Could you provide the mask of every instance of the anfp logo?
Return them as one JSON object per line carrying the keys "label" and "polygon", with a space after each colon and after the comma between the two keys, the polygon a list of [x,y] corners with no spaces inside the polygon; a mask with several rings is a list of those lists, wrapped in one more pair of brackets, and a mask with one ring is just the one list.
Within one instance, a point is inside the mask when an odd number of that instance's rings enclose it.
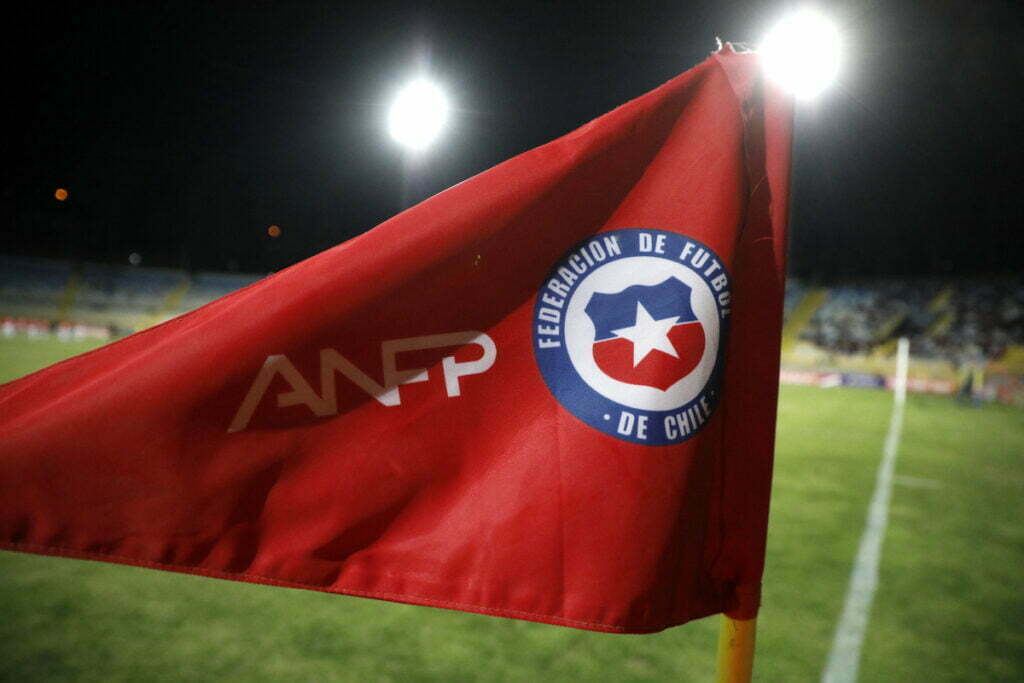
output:
{"label": "anfp logo", "polygon": [[690,237],[658,230],[626,229],[597,235],[571,249],[551,270],[537,297],[533,322],[533,343],[536,360],[549,389],[565,408],[594,428],[629,442],[665,446],[683,441],[698,433],[709,419],[719,399],[727,325],[730,312],[730,280],[723,264],[709,247]]}

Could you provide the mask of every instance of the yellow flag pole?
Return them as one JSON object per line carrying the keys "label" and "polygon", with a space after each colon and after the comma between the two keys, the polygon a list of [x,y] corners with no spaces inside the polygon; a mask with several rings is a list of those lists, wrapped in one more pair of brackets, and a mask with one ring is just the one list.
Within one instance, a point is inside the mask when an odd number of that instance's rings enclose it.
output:
{"label": "yellow flag pole", "polygon": [[721,618],[721,625],[718,644],[717,683],[750,683],[752,674],[756,631],[756,619],[744,620],[733,619],[723,614]]}

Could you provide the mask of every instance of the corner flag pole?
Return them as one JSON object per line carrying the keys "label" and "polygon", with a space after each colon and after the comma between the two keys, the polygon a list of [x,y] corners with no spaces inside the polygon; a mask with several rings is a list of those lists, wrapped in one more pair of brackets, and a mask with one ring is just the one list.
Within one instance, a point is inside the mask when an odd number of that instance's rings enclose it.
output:
{"label": "corner flag pole", "polygon": [[750,683],[752,674],[756,631],[756,619],[744,620],[733,619],[723,614],[721,618],[721,625],[718,644],[717,675],[716,683]]}
{"label": "corner flag pole", "polygon": [[[828,19],[811,10],[802,10],[781,20],[756,50],[766,71],[785,89],[799,97],[810,97],[824,90],[835,77],[839,67],[839,42],[837,29]],[[751,683],[756,633],[756,619],[738,620],[722,614],[719,634],[716,683]],[[818,64],[813,72],[795,70],[791,66],[805,64],[802,38],[806,35],[815,35],[820,45],[825,48],[821,56],[826,65],[823,70]],[[787,181],[792,177],[791,152],[793,139],[789,138],[790,151],[786,162],[789,166]],[[901,387],[897,383],[897,398],[905,394],[905,379]],[[792,202],[792,184],[788,182],[784,186],[789,192],[789,198]],[[790,110],[791,122],[795,124],[795,110]],[[782,220],[789,224],[788,214],[783,214]],[[901,351],[905,340],[901,340]]]}

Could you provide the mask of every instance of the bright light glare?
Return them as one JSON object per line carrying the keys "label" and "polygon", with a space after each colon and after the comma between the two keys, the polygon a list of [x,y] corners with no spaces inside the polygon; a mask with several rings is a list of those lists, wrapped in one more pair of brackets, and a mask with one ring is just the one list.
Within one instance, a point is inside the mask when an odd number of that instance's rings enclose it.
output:
{"label": "bright light glare", "polygon": [[392,103],[388,115],[388,129],[393,139],[401,145],[413,150],[422,150],[435,140],[443,129],[448,117],[449,106],[445,96],[438,86],[424,79],[419,79],[411,82],[401,89]]}
{"label": "bright light glare", "polygon": [[834,81],[839,70],[840,52],[840,39],[835,25],[820,13],[811,9],[803,9],[784,18],[769,33],[758,49],[766,74],[800,99],[809,99],[821,93]]}

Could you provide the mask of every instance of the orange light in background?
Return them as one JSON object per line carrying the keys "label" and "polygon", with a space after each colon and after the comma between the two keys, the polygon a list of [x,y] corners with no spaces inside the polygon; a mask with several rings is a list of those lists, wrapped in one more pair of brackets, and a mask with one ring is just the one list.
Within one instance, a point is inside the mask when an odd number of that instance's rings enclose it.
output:
{"label": "orange light in background", "polygon": [[65,201],[68,197],[68,191],[63,188],[58,188],[54,194],[55,198],[59,201]]}
{"label": "orange light in background", "polygon": [[269,226],[267,230],[267,234],[272,238],[276,238],[280,236],[282,232],[280,227],[277,224]]}

